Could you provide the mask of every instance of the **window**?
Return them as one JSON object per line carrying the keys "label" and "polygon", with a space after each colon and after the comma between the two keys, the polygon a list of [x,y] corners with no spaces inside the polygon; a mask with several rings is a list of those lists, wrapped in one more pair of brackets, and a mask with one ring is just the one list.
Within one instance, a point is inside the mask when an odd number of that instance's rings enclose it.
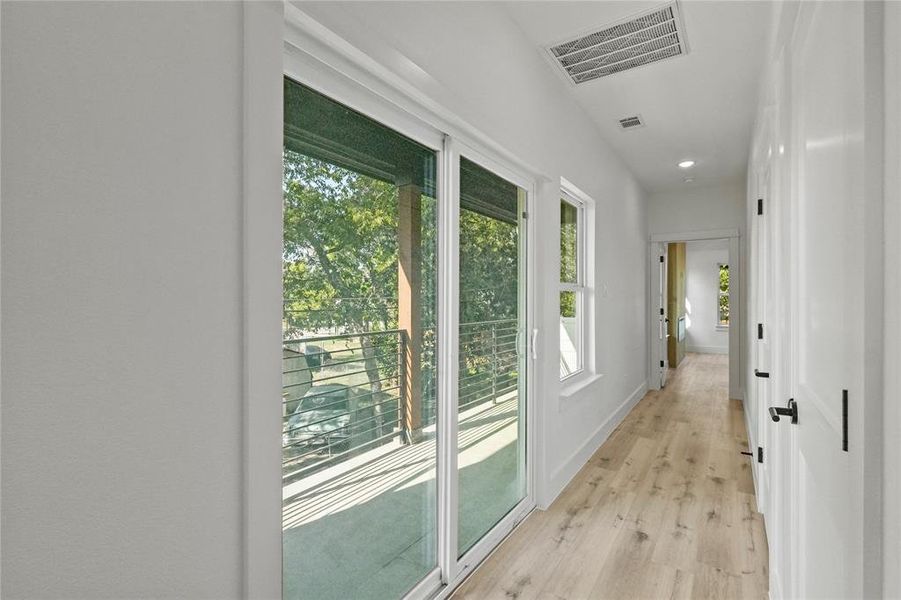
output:
{"label": "window", "polygon": [[584,225],[584,204],[565,193],[560,203],[560,378],[565,379],[582,371],[584,367],[584,306],[585,284],[584,280],[585,244],[583,229]]}
{"label": "window", "polygon": [[717,327],[721,328],[725,328],[729,326],[730,311],[729,298],[729,264],[718,263],[717,267],[719,279],[717,305]]}

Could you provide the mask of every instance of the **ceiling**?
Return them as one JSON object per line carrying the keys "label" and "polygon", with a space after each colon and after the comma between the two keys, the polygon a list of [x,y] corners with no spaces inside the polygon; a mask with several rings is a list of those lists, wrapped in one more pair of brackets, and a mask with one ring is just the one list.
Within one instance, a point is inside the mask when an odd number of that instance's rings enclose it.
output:
{"label": "ceiling", "polygon": [[[752,126],[757,104],[758,81],[767,44],[771,3],[756,1],[680,1],[689,53],[575,86],[560,76],[559,80],[597,124],[603,136],[622,157],[648,192],[671,188],[734,181],[745,176]],[[661,1],[600,2],[509,2],[503,6],[536,47],[536,60],[545,60],[548,69],[561,73],[542,57],[545,47],[660,6]],[[639,114],[646,126],[622,131],[617,120]],[[691,169],[680,169],[677,163],[688,158],[697,162]],[[685,177],[693,177],[693,182],[683,182]]]}

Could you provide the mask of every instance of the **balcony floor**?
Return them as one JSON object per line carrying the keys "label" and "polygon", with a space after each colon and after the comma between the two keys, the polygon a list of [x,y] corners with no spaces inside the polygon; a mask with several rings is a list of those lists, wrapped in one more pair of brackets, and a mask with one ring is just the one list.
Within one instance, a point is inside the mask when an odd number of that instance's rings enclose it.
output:
{"label": "balcony floor", "polygon": [[[437,506],[435,494],[436,447],[434,427],[425,429],[422,441],[411,445],[393,443],[370,451],[283,487],[284,598],[303,598],[357,600],[398,596],[418,582],[437,563],[434,555]],[[461,412],[459,430],[459,456],[461,508],[459,537],[466,547],[494,525],[520,497],[517,473],[518,403],[514,393]]]}

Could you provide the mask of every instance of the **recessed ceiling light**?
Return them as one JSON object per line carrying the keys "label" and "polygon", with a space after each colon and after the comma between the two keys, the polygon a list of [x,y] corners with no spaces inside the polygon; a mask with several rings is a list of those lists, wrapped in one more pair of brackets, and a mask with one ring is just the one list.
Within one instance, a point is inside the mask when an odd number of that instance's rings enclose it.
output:
{"label": "recessed ceiling light", "polygon": [[695,161],[691,160],[685,160],[678,163],[678,166],[683,169],[692,167],[695,163]]}

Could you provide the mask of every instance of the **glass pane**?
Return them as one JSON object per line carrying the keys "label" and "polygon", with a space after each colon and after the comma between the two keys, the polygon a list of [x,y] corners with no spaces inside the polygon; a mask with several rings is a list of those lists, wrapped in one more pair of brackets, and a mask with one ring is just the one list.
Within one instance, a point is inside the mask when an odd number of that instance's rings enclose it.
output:
{"label": "glass pane", "polygon": [[464,158],[460,162],[460,320],[458,473],[459,477],[458,552],[461,556],[498,523],[525,495],[525,358],[522,352],[525,322],[525,230],[519,217],[525,209],[525,191]]}
{"label": "glass pane", "polygon": [[560,205],[560,281],[566,283],[578,283],[578,208],[562,199]]}
{"label": "glass pane", "polygon": [[283,407],[283,589],[285,598],[354,599],[400,598],[436,566],[436,366],[435,355],[437,234],[435,188],[436,154],[389,129],[286,78],[284,92]]}
{"label": "glass pane", "polygon": [[560,338],[560,377],[564,378],[580,370],[581,364],[580,349],[581,345],[579,340],[580,330],[577,316],[580,294],[575,291],[561,291],[560,296],[560,322],[559,326]]}
{"label": "glass pane", "polygon": [[729,265],[719,264],[719,283],[718,306],[718,324],[721,326],[728,326],[730,313],[729,300]]}

